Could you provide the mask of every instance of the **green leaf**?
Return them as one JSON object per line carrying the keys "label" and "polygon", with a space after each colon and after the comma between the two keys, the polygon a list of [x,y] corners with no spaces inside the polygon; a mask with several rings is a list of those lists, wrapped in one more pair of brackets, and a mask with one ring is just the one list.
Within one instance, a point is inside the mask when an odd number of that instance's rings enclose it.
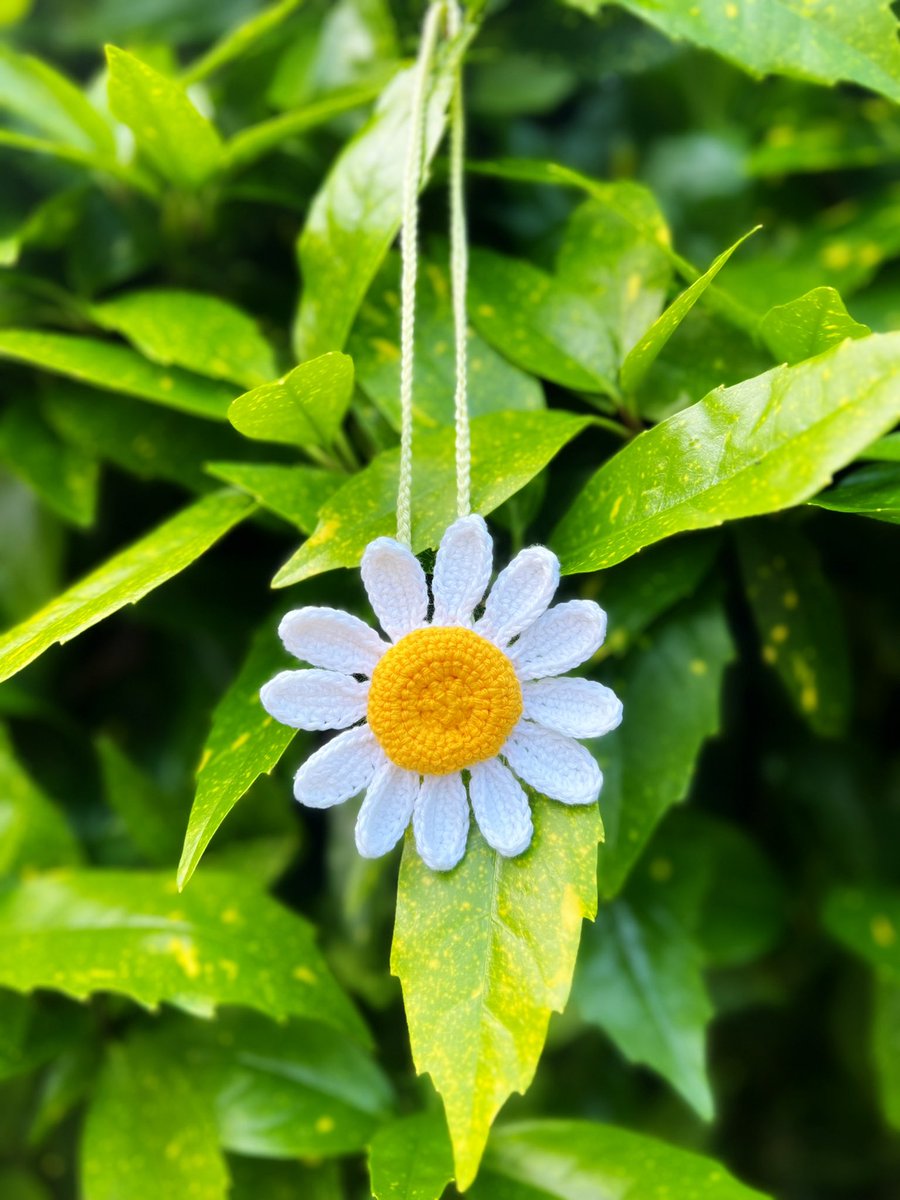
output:
{"label": "green leaf", "polygon": [[591,298],[530,263],[482,249],[472,249],[469,285],[469,310],[472,321],[482,336],[515,364],[528,372],[575,390],[608,393],[615,391],[616,350],[606,314],[594,304]]}
{"label": "green leaf", "polygon": [[857,456],[861,460],[892,462],[900,462],[900,432],[887,435],[876,441]]}
{"label": "green leaf", "polygon": [[551,540],[567,573],[609,567],[648,545],[681,531],[715,526],[727,520],[779,510],[804,501],[821,489],[834,473],[900,419],[900,333],[845,342],[808,363],[778,368],[722,391],[713,392],[697,404],[638,436],[596,472],[556,529]]}
{"label": "green leaf", "polygon": [[212,378],[226,380],[251,388],[270,379],[277,373],[272,349],[260,333],[254,320],[235,306],[215,296],[196,292],[159,288],[126,292],[91,308],[91,319],[103,328],[122,334],[148,359],[163,366],[178,366]]}
{"label": "green leaf", "polygon": [[298,365],[282,378],[255,388],[234,400],[228,411],[229,421],[246,437],[301,447],[310,445],[326,448],[332,444],[341,427],[352,397],[354,374],[352,358],[340,353],[327,353]]}
{"label": "green leaf", "polygon": [[613,680],[617,694],[623,697],[627,718],[617,730],[595,744],[595,753],[604,771],[604,786],[600,802],[607,837],[600,851],[600,895],[606,899],[616,895],[665,811],[686,796],[703,742],[719,730],[719,697],[724,669],[734,656],[734,648],[719,601],[704,595],[666,616],[653,628],[647,642],[634,649],[624,663],[622,678]]}
{"label": "green leaf", "polygon": [[[371,119],[343,149],[313,201],[297,249],[300,272],[304,285],[294,331],[294,349],[300,361],[343,348],[360,305],[400,226],[403,182],[414,71],[411,67],[395,77],[382,94]],[[451,45],[433,70],[427,104],[423,172],[427,167],[442,137],[456,69],[471,30]]]}
{"label": "green leaf", "polygon": [[280,2],[267,7],[225,34],[183,72],[180,83],[185,87],[205,79],[215,72],[238,59],[246,57],[249,51],[281,25],[303,4],[305,0],[280,0]]}
{"label": "green leaf", "polygon": [[837,596],[822,568],[813,545],[796,528],[772,521],[747,523],[738,528],[738,548],[745,590],[761,641],[763,660],[776,669],[797,711],[817,734],[837,737],[845,731],[851,703],[851,677],[847,637]]}
{"label": "green leaf", "polygon": [[709,570],[718,549],[718,538],[713,535],[688,539],[677,539],[659,544],[603,573],[599,578],[598,601],[607,612],[608,630],[606,641],[598,654],[602,657],[625,652],[655,620],[681,600],[694,595]]}
{"label": "green leaf", "polygon": [[839,293],[832,287],[819,287],[786,304],[773,307],[763,317],[759,327],[759,334],[776,359],[788,363],[795,363],[822,353],[847,338],[859,339],[868,336],[872,330],[851,318]]}
{"label": "green leaf", "polygon": [[[444,268],[429,261],[420,274],[416,310],[413,410],[415,423],[423,427],[453,424],[455,405],[455,353],[449,279]],[[357,382],[396,431],[400,429],[399,382],[399,260],[390,255],[368,294],[357,319],[347,347],[355,365]],[[534,411],[544,406],[540,382],[510,364],[471,330],[467,343],[468,404],[471,417],[502,410]]]}
{"label": "green leaf", "polygon": [[717,257],[705,273],[693,282],[657,319],[628,352],[622,364],[620,375],[620,385],[626,395],[632,394],[641,385],[649,370],[669,340],[736,250],[761,227],[756,226]]}
{"label": "green leaf", "polygon": [[471,1200],[641,1200],[670,1195],[681,1200],[764,1200],[763,1195],[738,1182],[716,1161],[621,1128],[584,1121],[546,1120],[512,1124],[494,1133],[481,1177],[471,1193]]}
{"label": "green leaf", "polygon": [[132,843],[150,863],[161,866],[171,864],[177,857],[180,843],[179,830],[179,805],[128,758],[109,737],[101,737],[95,742],[107,802],[120,818]]}
{"label": "green leaf", "polygon": [[439,1200],[453,1177],[453,1159],[444,1119],[440,1113],[422,1113],[401,1118],[383,1126],[372,1140],[369,1150],[369,1166],[372,1194],[376,1200]]}
{"label": "green leaf", "polygon": [[291,466],[276,464],[232,463],[213,462],[208,465],[207,471],[216,478],[231,484],[252,496],[261,505],[292,523],[303,532],[309,534],[315,529],[319,512],[332,495],[346,481],[346,477],[336,472],[303,465]]}
{"label": "green leaf", "polygon": [[251,512],[254,506],[247,497],[230,491],[222,491],[203,498],[184,510],[80,580],[30,618],[0,637],[0,681],[16,673],[57,642],[66,642],[126,605],[133,603],[184,569]]}
{"label": "green leaf", "polygon": [[200,1016],[210,1016],[219,1005],[243,1005],[280,1020],[293,1015],[316,1019],[363,1040],[367,1036],[361,1020],[330,974],[315,944],[313,927],[260,891],[255,882],[237,875],[204,873],[181,897],[169,872],[112,871],[94,869],[34,875],[0,893],[0,984],[22,992],[46,987],[81,1000],[97,992],[116,992],[154,1009],[162,1000]]}
{"label": "green leaf", "polygon": [[176,186],[189,191],[198,189],[223,167],[224,155],[221,140],[213,125],[197,109],[180,84],[155,70],[135,56],[114,46],[106,46],[109,103],[113,114],[132,130],[138,147],[164,178]]}
{"label": "green leaf", "polygon": [[275,635],[275,621],[260,628],[237,676],[221,698],[212,716],[212,724],[197,770],[197,784],[178,871],[179,890],[189,881],[206,848],[225,817],[261,774],[270,774],[297,732],[274,721],[263,709],[259,700],[259,688],[284,665],[284,651]]}
{"label": "green leaf", "polygon": [[0,528],[17,529],[17,538],[0,538],[0,618],[6,623],[15,622],[30,614],[59,590],[62,571],[63,529],[60,523],[37,499],[33,491],[0,469]]}
{"label": "green leaf", "polygon": [[[679,0],[613,0],[618,5],[646,20],[670,36],[712,50],[755,75],[775,73],[823,84],[852,81],[900,102],[900,56],[896,23],[887,0],[857,0],[853,7],[800,0],[732,0],[730,4],[686,5]],[[610,0],[569,0],[587,12],[596,12],[609,6]]]}
{"label": "green leaf", "polygon": [[18,53],[9,46],[1,46],[0,51],[0,108],[21,117],[49,139],[110,159],[115,159],[115,142],[110,126],[92,105],[82,91],[48,64],[36,58]]}
{"label": "green leaf", "polygon": [[99,467],[96,459],[84,449],[61,442],[45,424],[31,399],[9,405],[0,419],[0,456],[8,468],[36,491],[49,507],[70,523],[85,529],[93,524],[98,499]]}
{"label": "green leaf", "polygon": [[870,964],[878,972],[900,983],[900,891],[872,886],[865,888],[837,888],[827,896],[823,913],[824,927],[847,948]]}
{"label": "green leaf", "polygon": [[638,906],[624,897],[600,909],[595,926],[588,933],[580,959],[573,1000],[586,1019],[602,1027],[630,1061],[647,1064],[667,1078],[704,1121],[713,1119],[714,1105],[705,1067],[705,1031],[714,1011],[703,979],[701,951],[686,928],[665,905]]}
{"label": "green leaf", "polygon": [[82,452],[95,455],[142,479],[164,479],[196,492],[208,492],[216,486],[205,470],[206,459],[240,455],[248,446],[231,427],[160,407],[147,405],[119,395],[106,394],[68,381],[55,380],[42,401],[41,410],[51,426],[67,441],[81,448]]}
{"label": "green leaf", "polygon": [[900,524],[900,467],[891,461],[883,464],[869,466],[844,477],[837,486],[815,497],[809,503],[818,507],[834,511],[861,515],[894,524]]}
{"label": "green leaf", "polygon": [[225,146],[226,170],[239,170],[276,149],[291,138],[327,123],[347,112],[368,104],[377,97],[384,85],[384,79],[378,78],[337,90],[313,102],[246,128],[233,136]]}
{"label": "green leaf", "polygon": [[877,1070],[880,1089],[882,1110],[886,1119],[895,1129],[900,1128],[900,976],[883,975],[876,976],[875,987],[872,1038],[873,1057]]}
{"label": "green leaf", "polygon": [[185,1064],[197,1090],[211,1099],[222,1146],[231,1152],[278,1158],[327,1157],[361,1151],[391,1108],[393,1097],[390,1083],[366,1050],[339,1031],[317,1022],[298,1020],[277,1024],[252,1013],[236,1011],[221,1012],[214,1023],[180,1022],[160,1051]]}
{"label": "green leaf", "polygon": [[161,369],[127,347],[98,339],[63,333],[21,329],[2,329],[0,333],[0,357],[20,362],[110,391],[123,393],[210,419],[224,420],[235,390],[226,384],[188,373],[177,368]]}
{"label": "green leaf", "polygon": [[418,1073],[428,1072],[443,1100],[454,1153],[456,1184],[464,1192],[474,1180],[493,1119],[510,1094],[529,1087],[542,1049],[551,1012],[562,1010],[567,1000],[584,917],[594,916],[596,899],[596,845],[603,832],[596,807],[573,809],[537,797],[532,805],[536,831],[530,850],[516,859],[506,859],[489,849],[477,831],[471,834],[467,852],[458,868],[445,874],[433,872],[422,863],[408,834],[401,865],[391,967],[401,981],[414,1062]]}
{"label": "green leaf", "polygon": [[659,830],[633,873],[621,898],[600,909],[596,924],[586,929],[573,987],[573,1001],[585,1019],[602,1027],[629,1059],[646,1064],[666,1077],[704,1119],[712,1116],[712,1100],[705,1065],[705,1033],[713,1011],[702,974],[707,966],[734,966],[753,960],[773,945],[782,932],[784,902],[781,888],[766,858],[740,830],[695,810],[675,810]]}
{"label": "green leaf", "polygon": [[[367,544],[376,536],[392,534],[396,531],[396,504],[399,451],[395,449],[382,453],[343,486],[323,505],[317,530],[278,573],[273,585],[286,586],[335,567],[356,567]],[[472,422],[472,510],[486,515],[527,484],[567,442],[589,425],[593,419],[559,411],[527,413],[497,413],[475,418]],[[418,435],[415,441],[415,462],[412,485],[413,547],[416,552],[436,546],[443,532],[455,517],[455,467],[453,431],[440,429]]]}
{"label": "green leaf", "polygon": [[219,1145],[212,1107],[178,1060],[161,1056],[154,1037],[138,1034],[108,1047],[106,1062],[87,1113],[81,1145],[81,1194],[85,1200],[155,1200],[163,1194],[192,1200],[225,1200],[228,1193],[228,1172]]}
{"label": "green leaf", "polygon": [[[650,190],[635,183],[595,184],[578,175],[574,182],[567,172],[565,182],[591,183],[591,198],[577,207],[565,227],[557,259],[558,277],[589,299],[598,315],[604,318],[614,338],[619,363],[661,313],[673,274],[669,229]],[[545,169],[554,164],[537,164]]]}
{"label": "green leaf", "polygon": [[62,813],[34,782],[16,760],[12,743],[4,726],[0,725],[0,877],[40,868],[75,865],[82,859],[78,841]]}
{"label": "green leaf", "polygon": [[153,197],[157,194],[157,186],[154,180],[137,167],[120,163],[113,157],[90,150],[13,130],[0,128],[0,146],[58,160],[62,162],[106,174]]}

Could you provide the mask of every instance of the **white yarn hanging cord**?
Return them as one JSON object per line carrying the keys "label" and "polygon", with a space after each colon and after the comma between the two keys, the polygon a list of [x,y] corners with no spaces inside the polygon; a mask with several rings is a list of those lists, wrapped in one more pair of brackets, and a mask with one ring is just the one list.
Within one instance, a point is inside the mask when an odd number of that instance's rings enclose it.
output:
{"label": "white yarn hanging cord", "polygon": [[[413,83],[403,193],[401,232],[401,291],[400,380],[401,438],[397,512],[397,538],[403,543],[411,546],[411,510],[415,309],[418,268],[418,202],[426,140],[426,122],[429,76],[439,33],[441,16],[446,16],[447,35],[453,39],[461,30],[461,11],[456,0],[436,0],[429,7],[424,20]],[[457,504],[458,516],[468,515],[470,508],[470,450],[467,393],[467,335],[466,300],[468,261],[463,182],[464,172],[464,121],[460,70],[454,85],[450,116],[450,217],[451,287],[453,308],[456,376],[455,401]]]}

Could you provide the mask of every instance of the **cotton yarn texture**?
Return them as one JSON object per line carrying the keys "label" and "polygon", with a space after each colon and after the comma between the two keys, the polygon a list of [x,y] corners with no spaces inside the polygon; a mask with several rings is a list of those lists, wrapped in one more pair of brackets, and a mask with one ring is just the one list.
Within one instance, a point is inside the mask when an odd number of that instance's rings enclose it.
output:
{"label": "cotton yarn texture", "polygon": [[424,862],[434,870],[451,870],[465,854],[471,811],[488,845],[509,858],[527,850],[533,834],[530,802],[522,784],[565,804],[593,804],[601,791],[602,775],[593,755],[575,739],[600,737],[620,724],[623,707],[612,691],[599,682],[563,675],[591,657],[604,641],[607,617],[594,601],[576,599],[550,606],[560,580],[557,556],[540,545],[522,550],[499,574],[489,592],[493,545],[483,518],[469,514],[446,530],[437,553],[430,591],[423,567],[409,548],[391,537],[376,538],[363,554],[361,574],[369,600],[387,640],[355,615],[320,606],[288,612],[278,628],[286,649],[310,668],[282,672],[260,690],[263,706],[280,723],[308,730],[343,730],[299,767],[293,789],[298,802],[325,809],[366,791],[355,828],[360,855],[376,858],[393,848],[412,820],[416,846]]}

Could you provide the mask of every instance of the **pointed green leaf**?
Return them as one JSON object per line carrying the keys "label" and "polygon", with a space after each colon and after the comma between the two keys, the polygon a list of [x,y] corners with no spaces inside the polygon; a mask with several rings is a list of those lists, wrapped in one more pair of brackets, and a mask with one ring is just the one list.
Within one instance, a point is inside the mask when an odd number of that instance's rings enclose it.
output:
{"label": "pointed green leaf", "polygon": [[824,572],[815,549],[799,529],[772,521],[746,523],[737,530],[737,543],[746,592],[762,645],[762,659],[777,671],[795,707],[813,730],[824,736],[839,736],[846,728],[851,702],[851,677],[847,635],[836,593]]}
{"label": "pointed green leaf", "polygon": [[676,915],[664,905],[637,905],[624,897],[599,910],[596,923],[587,933],[572,998],[586,1019],[604,1029],[629,1060],[649,1065],[667,1078],[704,1121],[713,1118],[714,1106],[705,1066],[705,1032],[714,1011],[703,979],[701,950]]}
{"label": "pointed green leaf", "polygon": [[326,448],[331,445],[341,426],[352,397],[354,374],[352,358],[340,353],[327,353],[298,365],[282,378],[262,385],[238,397],[228,409],[228,419],[245,437],[303,447],[310,445]]}
{"label": "pointed green leaf", "polygon": [[127,757],[111,738],[101,736],[95,744],[107,802],[120,818],[132,843],[152,865],[169,865],[177,858],[180,841],[180,823],[184,821],[179,811],[180,805]]}
{"label": "pointed green leaf", "polygon": [[[685,4],[682,0],[611,0],[634,14],[648,21],[668,35],[714,51],[755,75],[776,73],[828,85],[842,81],[856,83],[900,102],[900,55],[896,21],[887,0],[858,0],[852,5],[796,0],[732,0],[727,4]],[[609,7],[610,0],[569,0],[590,13]]]}
{"label": "pointed green leaf", "polygon": [[217,485],[204,470],[209,458],[239,456],[248,450],[246,443],[228,423],[216,423],[159,406],[150,406],[123,396],[109,394],[58,379],[43,399],[41,410],[51,426],[68,442],[101,459],[115,464],[139,479],[163,479],[198,493],[212,491]]}
{"label": "pointed green leaf", "polygon": [[[294,331],[294,346],[298,359],[307,359],[344,346],[357,311],[400,226],[404,172],[414,71],[411,67],[394,78],[382,94],[371,119],[343,149],[313,201],[297,249],[303,292]],[[424,171],[442,138],[456,68],[469,35],[465,34],[446,51],[433,72],[427,105]]]}
{"label": "pointed green leaf", "polygon": [[765,1200],[763,1194],[741,1184],[714,1160],[628,1130],[584,1121],[538,1120],[508,1125],[493,1135],[482,1175],[471,1193],[471,1200],[654,1200],[670,1195],[678,1200]]}
{"label": "pointed green leaf", "polygon": [[238,674],[219,702],[212,716],[212,725],[197,770],[197,785],[178,870],[178,886],[182,889],[190,879],[206,848],[225,817],[261,774],[270,774],[297,732],[273,720],[263,709],[259,700],[259,688],[284,666],[285,654],[275,635],[275,621],[259,630],[252,643],[247,657]]}
{"label": "pointed green leaf", "polygon": [[0,724],[0,876],[43,868],[76,864],[82,859],[78,841],[62,813],[32,780],[16,759],[12,742],[4,727]]}
{"label": "pointed green leaf", "polygon": [[[666,809],[684,799],[693,776],[696,760],[704,741],[719,730],[719,692],[725,667],[734,658],[734,648],[719,601],[703,595],[669,614],[653,628],[647,640],[633,650],[624,663],[621,676],[609,679],[624,702],[627,718],[617,730],[596,743],[595,752],[605,774],[600,803],[606,834],[600,853],[600,895],[607,898],[616,895]],[[652,739],[647,737],[648,728],[655,730]]]}
{"label": "pointed green leaf", "polygon": [[[566,224],[557,258],[557,277],[589,299],[598,317],[602,316],[613,337],[616,361],[620,362],[661,313],[673,274],[669,230],[652,193],[641,185],[625,182],[616,184],[593,184],[589,189],[592,198],[577,207]],[[577,177],[582,186],[589,182]],[[567,173],[564,181],[573,182]]]}
{"label": "pointed green leaf", "polygon": [[153,197],[157,194],[158,189],[154,180],[138,167],[120,163],[115,158],[93,150],[86,150],[79,147],[10,129],[0,128],[0,146],[58,160],[62,162],[96,171],[110,176]]}
{"label": "pointed green leaf", "polygon": [[599,469],[561,521],[551,539],[566,572],[587,571],[613,565],[650,544],[681,531],[715,526],[726,520],[780,510],[805,501],[828,482],[832,474],[900,420],[900,334],[886,334],[845,342],[815,359],[794,367],[784,366],[727,389],[714,392],[690,408],[640,435]]}
{"label": "pointed green leaf", "polygon": [[231,138],[225,146],[226,166],[228,170],[239,170],[276,149],[290,139],[326,123],[339,116],[369,103],[377,97],[384,85],[383,79],[378,78],[331,92],[323,97],[301,107],[245,128]]}
{"label": "pointed green leaf", "polygon": [[292,466],[276,464],[236,463],[212,462],[207,467],[209,474],[246,492],[264,507],[289,521],[303,532],[309,534],[315,529],[319,512],[332,495],[346,482],[346,477],[336,472],[303,465]]}
{"label": "pointed green leaf", "polygon": [[31,399],[20,403],[11,403],[0,418],[0,458],[9,469],[35,490],[50,507],[67,521],[82,528],[89,527],[94,521],[98,497],[99,466],[95,458],[84,449],[60,441],[43,421]]}
{"label": "pointed green leaf", "polygon": [[473,249],[470,256],[469,305],[470,318],[482,337],[523,370],[575,390],[608,393],[614,391],[616,356],[611,330],[604,313],[587,296],[529,262],[482,249]]}
{"label": "pointed green leaf", "polygon": [[261,41],[281,25],[303,4],[305,0],[281,0],[255,14],[235,28],[228,31],[182,74],[181,82],[184,87],[200,81],[236,60],[243,57]]}
{"label": "pointed green leaf", "polygon": [[253,503],[246,497],[229,490],[207,496],[181,512],[83,578],[30,618],[0,637],[0,681],[16,673],[54,644],[67,641],[128,604],[132,604],[188,566],[253,510]]}
{"label": "pointed green leaf", "polygon": [[199,112],[179,83],[158,72],[135,56],[114,46],[106,46],[109,102],[112,113],[132,130],[138,147],[164,178],[180,188],[191,190],[198,188],[221,168],[224,158],[221,140],[212,123]]}
{"label": "pointed green leaf", "polygon": [[620,385],[626,395],[632,394],[640,386],[649,370],[669,340],[733,254],[761,226],[756,226],[717,257],[704,274],[694,281],[657,319],[629,351],[622,365],[620,375]]}
{"label": "pointed green leaf", "polygon": [[551,1011],[562,1011],[568,996],[583,920],[594,915],[596,902],[596,845],[603,832],[596,807],[568,808],[540,797],[534,800],[535,835],[531,848],[519,858],[506,859],[492,851],[474,829],[461,865],[444,875],[424,866],[408,833],[401,867],[391,968],[401,981],[416,1071],[429,1073],[443,1100],[453,1146],[457,1186],[464,1191],[474,1180],[493,1119],[510,1094],[528,1088],[542,1050]]}
{"label": "pointed green leaf", "polygon": [[210,419],[224,420],[236,388],[176,368],[164,369],[151,363],[130,348],[111,342],[71,334],[21,329],[2,329],[0,333],[0,358],[7,358],[110,391],[123,393]]}
{"label": "pointed green leaf", "polygon": [[212,1101],[221,1144],[229,1151],[263,1157],[328,1157],[360,1151],[389,1112],[393,1101],[391,1084],[368,1052],[343,1032],[314,1021],[294,1020],[278,1024],[253,1013],[231,1010],[220,1013],[214,1023],[183,1019],[172,1028],[159,1050],[184,1063],[198,1091]]}
{"label": "pointed green leaf", "polygon": [[9,46],[1,46],[0,51],[0,110],[9,111],[22,118],[49,139],[110,159],[115,159],[115,145],[112,129],[80,89],[48,64],[36,58],[18,53]]}
{"label": "pointed green leaf", "polygon": [[104,328],[122,334],[148,359],[163,366],[178,366],[211,378],[227,380],[250,388],[271,379],[277,373],[272,349],[260,333],[255,321],[237,307],[215,296],[196,292],[161,288],[126,292],[91,308],[91,319]]}
{"label": "pointed green leaf", "polygon": [[22,992],[44,987],[81,999],[98,992],[116,992],[151,1008],[165,1001],[194,1014],[210,1016],[219,1005],[244,1005],[280,1020],[292,1015],[316,1019],[365,1041],[365,1028],[351,1004],[335,982],[315,944],[313,927],[259,890],[256,882],[237,875],[206,873],[181,897],[169,872],[94,870],[34,874],[0,894],[0,984]]}
{"label": "pointed green leaf", "polygon": [[[375,537],[395,533],[399,450],[385,451],[332,495],[322,508],[318,528],[275,577],[274,586],[284,586],[336,567],[358,565],[365,546]],[[471,426],[472,462],[472,510],[486,515],[527,484],[569,440],[591,424],[591,418],[558,411],[527,413],[496,413],[473,419]],[[415,444],[415,462],[412,485],[413,546],[416,551],[436,546],[443,532],[455,517],[455,466],[453,430],[440,429],[418,435]]]}
{"label": "pointed green leaf", "polygon": [[[453,424],[455,409],[455,355],[449,279],[445,268],[429,261],[419,275],[416,311],[413,405],[414,422],[423,427]],[[373,284],[360,311],[346,349],[353,358],[358,383],[395,430],[400,429],[399,264],[397,256],[390,256]],[[505,360],[471,329],[467,344],[468,404],[471,417],[502,410],[534,411],[544,406],[541,383]]]}
{"label": "pointed green leaf", "polygon": [[193,1200],[225,1200],[228,1193],[228,1171],[219,1145],[212,1104],[195,1085],[181,1061],[161,1055],[155,1037],[139,1033],[122,1042],[112,1042],[108,1048],[106,1062],[87,1112],[81,1147],[81,1194],[84,1200],[156,1200],[163,1195]]}
{"label": "pointed green leaf", "polygon": [[857,514],[894,524],[900,524],[900,456],[896,463],[887,461],[882,465],[873,465],[854,472],[844,477],[837,486],[822,493],[810,501],[811,505],[832,511]]}
{"label": "pointed green leaf", "polygon": [[822,353],[847,338],[859,339],[868,336],[872,330],[851,318],[839,293],[832,287],[819,287],[784,305],[777,305],[767,312],[760,323],[759,334],[777,360],[789,363],[795,363]]}
{"label": "pointed green leaf", "polygon": [[441,1113],[422,1113],[401,1118],[383,1126],[372,1140],[369,1150],[369,1168],[372,1194],[376,1200],[439,1200],[453,1177],[454,1164],[445,1121]]}

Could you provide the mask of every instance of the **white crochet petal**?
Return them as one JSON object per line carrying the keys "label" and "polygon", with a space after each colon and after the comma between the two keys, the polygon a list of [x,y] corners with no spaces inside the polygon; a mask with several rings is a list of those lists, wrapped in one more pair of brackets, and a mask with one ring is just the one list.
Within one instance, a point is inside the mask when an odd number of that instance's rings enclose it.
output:
{"label": "white crochet petal", "polygon": [[530,722],[521,720],[500,752],[515,773],[538,792],[567,804],[589,804],[596,800],[602,786],[602,774],[598,765],[587,749],[572,739]]}
{"label": "white crochet petal", "polygon": [[280,623],[278,633],[287,650],[298,659],[316,667],[352,674],[370,675],[388,646],[376,632],[356,616],[336,609],[310,606],[288,612]]}
{"label": "white crochet petal", "polygon": [[363,725],[340,734],[311,756],[301,767],[295,776],[294,795],[299,802],[312,808],[327,808],[345,801],[367,788],[377,769],[387,761],[369,726]]}
{"label": "white crochet petal", "polygon": [[415,802],[419,789],[419,776],[386,761],[375,773],[359,812],[356,827],[356,843],[359,853],[366,858],[379,858],[392,849],[402,836],[411,819]]}
{"label": "white crochet petal", "polygon": [[434,605],[433,625],[471,625],[473,612],[482,599],[490,579],[492,568],[492,540],[482,516],[472,515],[458,519],[446,530],[437,553],[432,582]]}
{"label": "white crochet petal", "polygon": [[534,833],[529,802],[525,792],[510,771],[495,758],[470,767],[469,796],[476,821],[485,839],[492,848],[505,857],[513,857],[521,853],[530,845]]}
{"label": "white crochet petal", "polygon": [[428,591],[424,571],[411,550],[392,538],[379,537],[367,546],[361,562],[361,576],[372,607],[383,629],[395,641],[425,623],[428,606]]}
{"label": "white crochet petal", "polygon": [[413,814],[413,825],[418,853],[427,866],[436,871],[446,871],[455,867],[465,853],[469,822],[469,811],[465,788],[459,772],[442,776],[427,775],[423,777]]}
{"label": "white crochet petal", "polygon": [[593,601],[579,599],[564,602],[547,609],[507,652],[520,679],[524,680],[562,674],[590,658],[603,643],[607,621],[605,612]]}
{"label": "white crochet petal", "polygon": [[349,676],[336,672],[317,669],[283,671],[261,688],[260,699],[265,710],[282,724],[307,730],[344,729],[362,719],[366,713],[369,682],[361,683]]}
{"label": "white crochet petal", "polygon": [[475,630],[503,649],[513,638],[531,625],[547,608],[559,583],[559,562],[555,554],[545,547],[535,546],[521,551],[498,576],[487,599],[483,616],[475,625]]}
{"label": "white crochet petal", "polygon": [[522,686],[523,716],[559,733],[576,738],[592,738],[601,736],[616,728],[622,721],[623,705],[613,691],[601,683],[580,678],[563,677],[526,682]]}

